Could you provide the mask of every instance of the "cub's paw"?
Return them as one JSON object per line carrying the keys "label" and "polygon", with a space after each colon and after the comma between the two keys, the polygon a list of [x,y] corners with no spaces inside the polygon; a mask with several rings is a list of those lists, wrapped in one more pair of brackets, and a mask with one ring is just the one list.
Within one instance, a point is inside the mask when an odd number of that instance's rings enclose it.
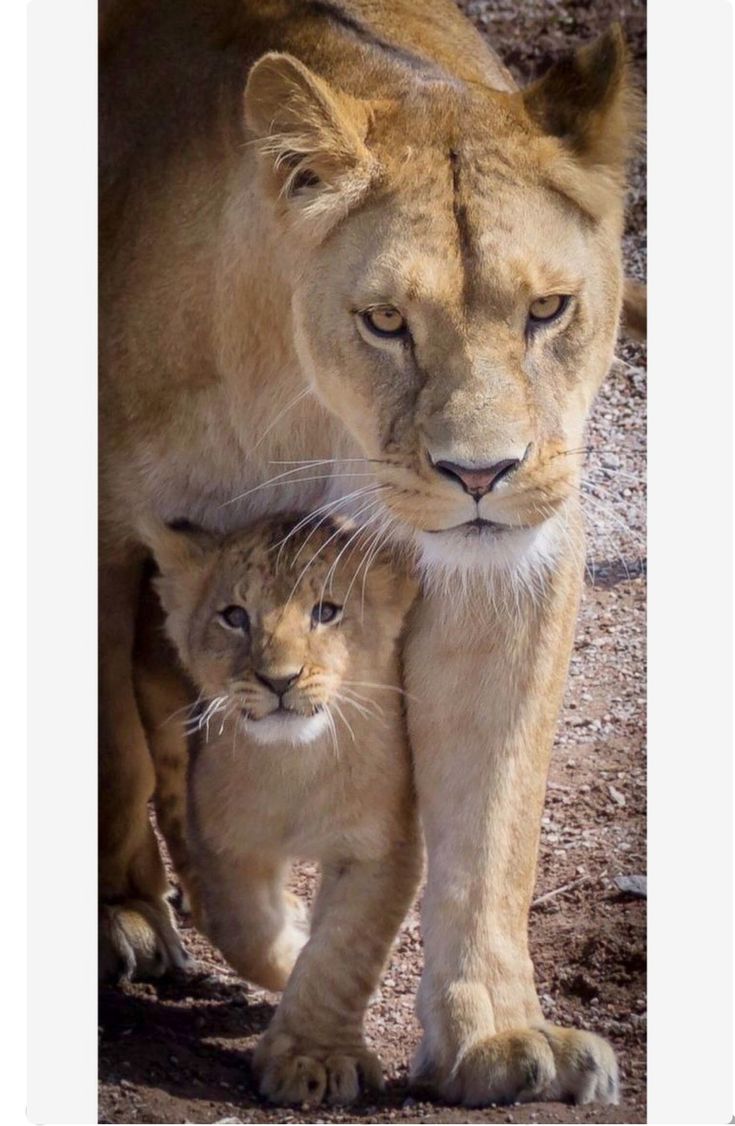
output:
{"label": "cub's paw", "polygon": [[543,1024],[531,1028],[502,1032],[468,1047],[449,1077],[433,1076],[429,1065],[416,1079],[429,1084],[448,1101],[471,1107],[534,1101],[557,1101],[617,1103],[619,1098],[617,1062],[613,1050],[607,1042],[592,1033]]}
{"label": "cub's paw", "polygon": [[324,1102],[334,1105],[346,1105],[354,1101],[365,1089],[383,1089],[382,1067],[379,1058],[365,1048],[342,1052],[295,1043],[283,1050],[286,1037],[277,1037],[267,1053],[256,1050],[255,1068],[259,1078],[259,1093],[273,1103],[283,1105],[307,1103],[314,1105]]}
{"label": "cub's paw", "polygon": [[194,963],[183,946],[174,922],[169,904],[164,900],[130,900],[117,904],[101,904],[99,916],[99,976],[101,981],[125,981],[156,978],[170,971],[189,971]]}

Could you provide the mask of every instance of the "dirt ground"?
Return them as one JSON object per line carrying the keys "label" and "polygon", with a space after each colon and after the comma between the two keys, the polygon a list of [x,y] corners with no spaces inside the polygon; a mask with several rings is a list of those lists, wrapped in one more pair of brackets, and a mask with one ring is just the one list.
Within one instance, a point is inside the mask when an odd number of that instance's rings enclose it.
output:
{"label": "dirt ground", "polygon": [[[413,1100],[407,1086],[406,1066],[420,1033],[412,1008],[422,964],[418,906],[403,926],[387,976],[369,1012],[368,1035],[382,1056],[388,1076],[385,1094],[367,1097],[349,1110],[272,1110],[257,1099],[249,1071],[249,1052],[272,1014],[275,997],[243,985],[215,952],[184,920],[184,936],[201,969],[189,979],[102,989],[100,1000],[100,1122],[214,1123],[219,1122],[569,1122],[636,1123],[645,1121],[646,953],[645,899],[618,890],[615,877],[645,874],[646,763],[645,758],[645,350],[639,346],[621,342],[616,363],[594,409],[584,490],[589,532],[588,574],[564,710],[552,762],[543,827],[536,903],[531,916],[531,941],[539,991],[546,1016],[555,1022],[591,1029],[608,1036],[620,1055],[623,1091],[621,1107],[574,1108],[560,1104],[536,1104],[471,1111]],[[459,4],[492,42],[522,82],[534,77],[559,51],[590,39],[613,19],[623,18],[639,84],[645,85],[645,6],[637,0],[464,0]],[[645,272],[645,169],[642,153],[634,164],[625,247],[628,272],[643,279]],[[307,868],[298,875],[302,890],[309,891],[314,879]]]}

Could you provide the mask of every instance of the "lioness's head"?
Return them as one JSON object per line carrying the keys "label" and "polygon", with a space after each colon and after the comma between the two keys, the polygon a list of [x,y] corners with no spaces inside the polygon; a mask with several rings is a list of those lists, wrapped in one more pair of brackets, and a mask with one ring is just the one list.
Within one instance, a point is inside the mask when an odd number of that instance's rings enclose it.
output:
{"label": "lioness's head", "polygon": [[149,527],[144,531],[162,574],[155,582],[166,614],[166,629],[201,696],[204,710],[212,704],[213,722],[235,719],[257,743],[309,743],[337,722],[349,722],[350,713],[369,711],[364,686],[377,684],[394,665],[395,644],[412,597],[412,586],[382,553],[371,559],[354,551],[359,536],[355,529],[329,521],[316,528],[302,519],[282,517],[257,523],[222,540],[194,528]]}
{"label": "lioness's head", "polygon": [[291,55],[267,54],[251,70],[245,96],[246,119],[259,147],[260,184],[282,226],[293,273],[296,343],[302,365],[316,394],[345,424],[370,460],[397,533],[414,540],[426,561],[512,561],[550,546],[552,529],[577,482],[585,416],[612,357],[621,304],[621,237],[625,163],[631,129],[631,100],[621,33],[615,28],[593,45],[562,61],[527,90],[509,94],[451,78],[411,76],[400,98],[359,98],[336,88]]}

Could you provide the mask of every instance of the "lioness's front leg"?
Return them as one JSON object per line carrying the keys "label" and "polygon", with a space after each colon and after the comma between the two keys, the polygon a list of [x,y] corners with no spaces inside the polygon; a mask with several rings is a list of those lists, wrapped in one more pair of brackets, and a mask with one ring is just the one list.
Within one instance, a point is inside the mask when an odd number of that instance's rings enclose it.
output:
{"label": "lioness's front leg", "polygon": [[100,697],[99,796],[100,977],[156,976],[171,968],[182,968],[189,964],[165,897],[167,880],[146,805],[154,791],[155,777],[133,689],[133,642],[141,571],[139,559],[131,558],[102,566],[100,573]]}
{"label": "lioness's front leg", "polygon": [[501,593],[450,603],[446,596],[425,598],[416,608],[406,652],[409,726],[414,753],[419,803],[428,848],[428,881],[422,919],[426,964],[417,1003],[424,1034],[414,1073],[450,1100],[472,1105],[553,1097],[617,1101],[617,1075],[612,1049],[590,1033],[566,1033],[544,1025],[528,950],[527,932],[550,747],[564,686],[578,598],[579,566],[571,557],[544,580],[545,590],[534,595],[518,592],[520,606],[513,606],[513,592]]}
{"label": "lioness's front leg", "polygon": [[272,1023],[256,1048],[254,1062],[262,1094],[278,1104],[312,1102],[349,1103],[357,1097],[362,1087],[382,1087],[380,1060],[365,1045],[363,1025],[366,1006],[381,977],[395,935],[417,889],[421,864],[418,840],[408,839],[383,858],[369,862],[350,861],[327,868],[314,911],[312,935],[300,955]]}

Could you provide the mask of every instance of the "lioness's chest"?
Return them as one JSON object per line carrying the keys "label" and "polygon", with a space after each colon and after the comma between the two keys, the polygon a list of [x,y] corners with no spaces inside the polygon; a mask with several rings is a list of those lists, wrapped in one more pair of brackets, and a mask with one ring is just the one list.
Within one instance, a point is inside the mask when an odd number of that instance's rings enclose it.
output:
{"label": "lioness's chest", "polygon": [[134,453],[140,485],[136,503],[168,522],[183,518],[218,532],[230,532],[261,516],[283,512],[311,512],[336,500],[334,511],[346,515],[356,511],[358,498],[369,475],[356,447],[339,422],[313,403],[294,411],[288,421],[279,426],[277,398],[271,407],[263,392],[257,402],[259,425],[250,425],[245,406],[234,418],[232,408],[219,402],[203,403],[191,415],[165,422],[155,440],[142,444]]}

